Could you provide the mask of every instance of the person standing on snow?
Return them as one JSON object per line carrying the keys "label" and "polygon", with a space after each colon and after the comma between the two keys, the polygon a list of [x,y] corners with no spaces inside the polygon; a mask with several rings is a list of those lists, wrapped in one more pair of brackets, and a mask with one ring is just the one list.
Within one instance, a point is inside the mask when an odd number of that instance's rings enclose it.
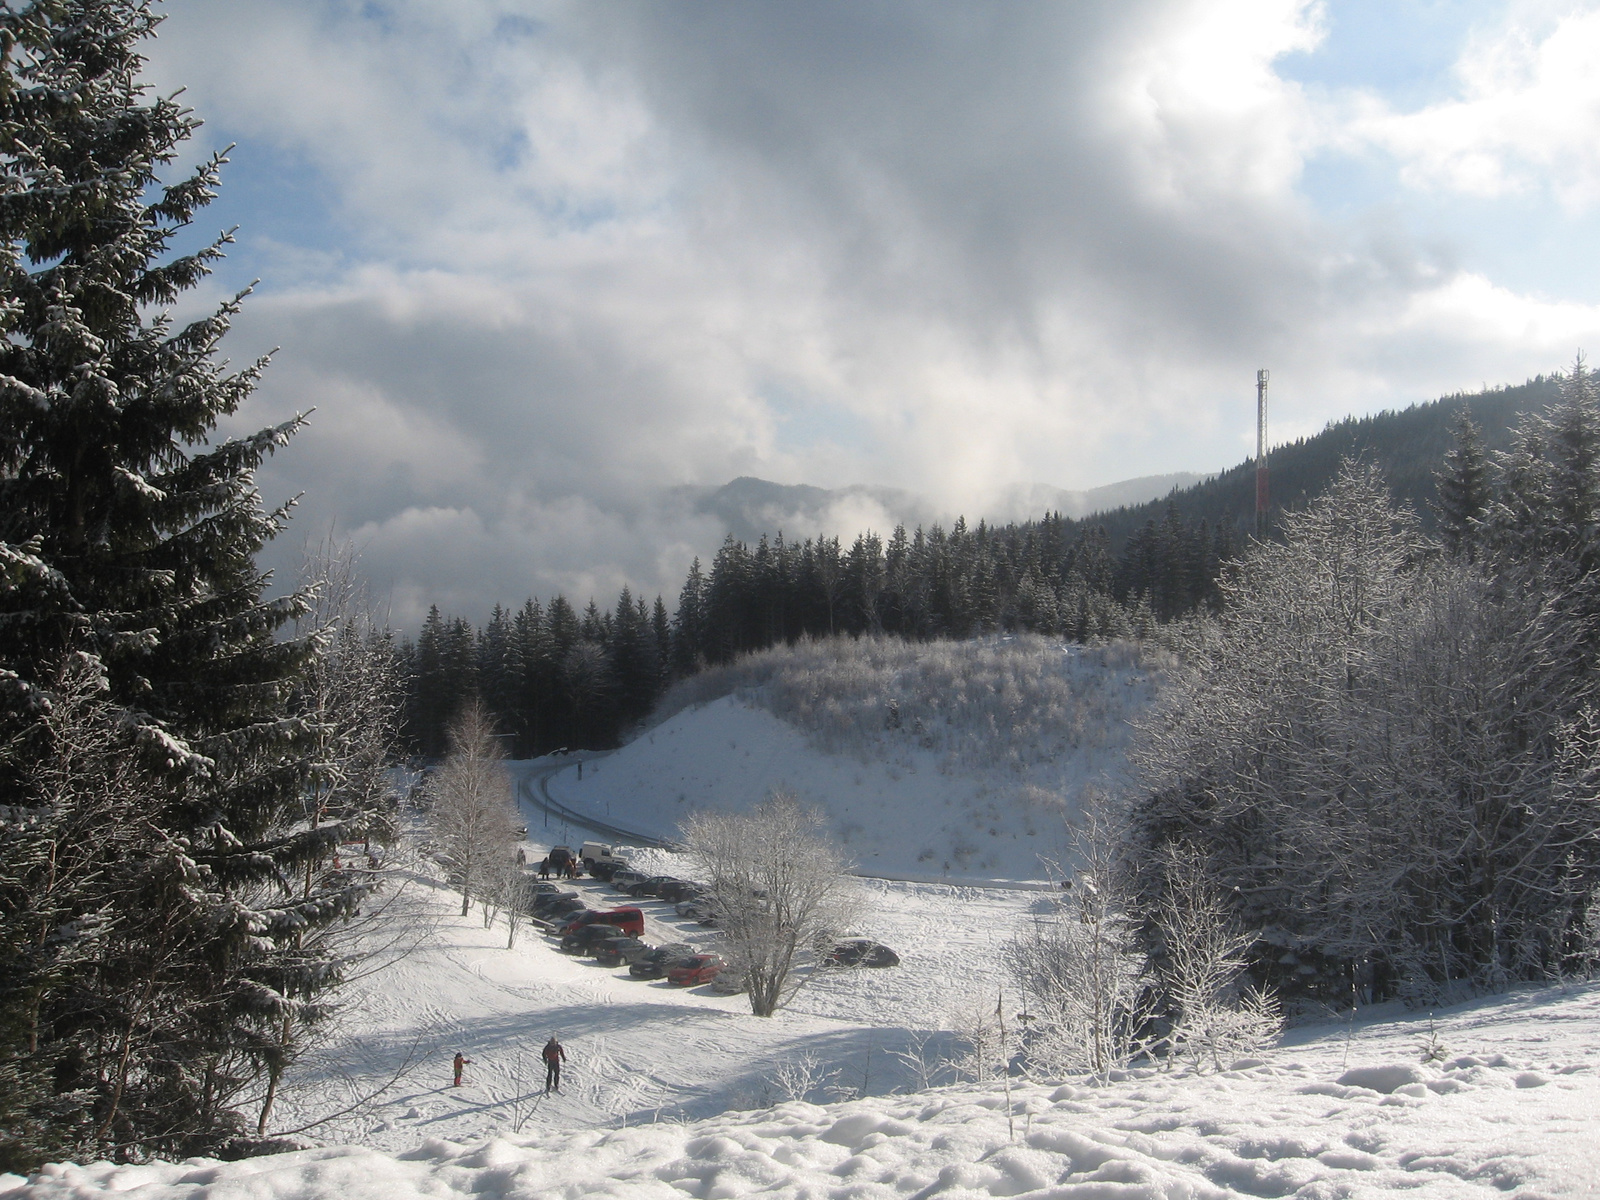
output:
{"label": "person standing on snow", "polygon": [[454,1056],[453,1065],[453,1086],[457,1087],[461,1086],[463,1070],[464,1066],[469,1064],[473,1061],[465,1058],[462,1053],[458,1051]]}
{"label": "person standing on snow", "polygon": [[548,1094],[553,1090],[560,1092],[560,1079],[561,1063],[566,1058],[564,1049],[554,1034],[542,1049],[542,1057],[546,1065],[545,1093]]}

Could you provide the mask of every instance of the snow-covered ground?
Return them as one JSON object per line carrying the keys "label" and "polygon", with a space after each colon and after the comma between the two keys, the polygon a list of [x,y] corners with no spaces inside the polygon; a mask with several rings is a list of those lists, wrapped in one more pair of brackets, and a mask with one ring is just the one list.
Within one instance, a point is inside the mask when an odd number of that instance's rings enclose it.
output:
{"label": "snow-covered ground", "polygon": [[[750,1016],[747,998],[630,979],[626,971],[563,955],[537,926],[525,925],[511,949],[504,917],[485,930],[479,906],[462,918],[459,894],[418,874],[384,936],[396,936],[401,949],[384,968],[355,980],[343,994],[344,1011],[331,1039],[301,1070],[275,1112],[274,1128],[290,1132],[353,1104],[356,1111],[298,1134],[319,1140],[359,1141],[389,1150],[406,1150],[424,1136],[462,1141],[533,1128],[581,1128],[705,1116],[782,1098],[772,1079],[776,1066],[805,1052],[816,1056],[819,1077],[838,1072],[812,1096],[826,1099],[829,1085],[873,1092],[910,1086],[914,1074],[896,1055],[921,1040],[937,1055],[949,1051],[949,1029],[974,1005],[993,1007],[1000,981],[999,948],[1040,893],[862,880],[868,903],[862,930],[893,946],[904,960],[898,969],[831,972],[804,986],[787,1010],[768,1020]],[[666,902],[622,898],[605,885],[585,878],[570,884],[592,908],[637,902],[647,914],[646,940],[656,944],[680,941],[714,951],[718,934],[678,917]],[[564,1094],[543,1100],[539,1049],[552,1033],[560,1036],[571,1058]],[[463,1088],[450,1087],[450,1061],[457,1049],[473,1060]],[[679,866],[665,852],[649,852],[648,866]],[[531,842],[530,857],[542,857],[546,845]]]}
{"label": "snow-covered ground", "polygon": [[[329,1042],[299,1068],[272,1124],[322,1148],[237,1162],[52,1167],[30,1181],[0,1175],[0,1200],[84,1200],[117,1192],[148,1200],[377,1200],[610,1196],[925,1198],[1357,1197],[1600,1196],[1600,984],[1530,990],[1423,1015],[1392,1008],[1293,1031],[1282,1047],[1220,1073],[1128,1071],[1106,1081],[950,1082],[912,1094],[924,1070],[957,1053],[960,1029],[1002,1001],[1001,947],[1027,915],[1046,904],[1038,855],[1060,853],[1057,829],[1083,789],[1115,781],[1126,717],[1148,703],[1153,688],[1138,662],[1129,657],[1063,668],[1082,704],[1070,754],[998,752],[1004,763],[974,770],[974,752],[874,724],[853,744],[839,733],[871,707],[857,700],[826,711],[834,731],[824,738],[777,718],[767,696],[746,690],[685,708],[619,753],[584,764],[521,764],[527,798],[549,780],[555,800],[615,825],[670,837],[687,809],[742,805],[782,785],[825,807],[868,873],[860,882],[870,902],[860,930],[896,948],[903,966],[819,976],[773,1019],[751,1017],[745,997],[674,988],[562,955],[531,925],[510,949],[503,917],[491,929],[419,863],[382,922],[381,968],[352,982]],[[646,899],[647,939],[715,947],[716,936]],[[530,858],[585,835],[525,799]],[[554,1032],[570,1054],[564,1092],[544,1098],[538,1048]],[[643,869],[682,873],[678,856],[651,849],[634,853]],[[573,884],[593,907],[619,902],[602,883]],[[450,1086],[450,1059],[458,1049],[472,1060],[461,1088]]]}
{"label": "snow-covered ground", "polygon": [[[1043,1200],[1240,1197],[1543,1197],[1596,1195],[1600,1171],[1600,985],[1534,990],[1433,1013],[1431,1030],[1443,1056],[1428,1063],[1429,1019],[1390,1012],[1298,1031],[1287,1045],[1221,1073],[1129,1071],[1110,1081],[972,1083],[823,1104],[795,1101],[770,1106],[757,1094],[775,1056],[808,1047],[857,1072],[870,1045],[886,1066],[896,996],[917,1016],[916,992],[954,965],[916,961],[904,972],[861,972],[811,994],[795,1011],[767,1022],[740,1012],[741,1001],[629,982],[531,941],[507,952],[503,929],[447,917],[368,1008],[364,1037],[374,1046],[410,1036],[419,1021],[445,1037],[430,1049],[425,1080],[412,1080],[370,1113],[359,1143],[236,1161],[50,1167],[30,1181],[0,1175],[3,1200],[82,1200],[116,1193],[144,1200],[376,1200],[567,1197],[1029,1197]],[[887,926],[911,909],[938,926],[962,903],[995,905],[995,892],[962,897],[885,884]],[[531,1070],[538,1042],[558,1030],[574,1058],[566,1094],[537,1099]],[[448,1087],[448,1054],[458,1045],[475,1059],[462,1089]],[[731,1101],[745,1109],[685,1120],[685,1114]],[[888,1074],[854,1081],[884,1092],[897,1082]]]}
{"label": "snow-covered ground", "polygon": [[[284,1131],[378,1089],[377,1099],[300,1135],[325,1147],[241,1162],[51,1167],[31,1181],[0,1176],[3,1200],[56,1200],[130,1192],[141,1200],[402,1200],[407,1197],[741,1197],[1144,1197],[1579,1196],[1600,1194],[1600,985],[1532,990],[1432,1014],[1431,1038],[1443,1049],[1426,1063],[1431,1018],[1392,1009],[1294,1031],[1285,1046],[1222,1073],[1130,1071],[1111,1081],[1024,1082],[947,1085],[909,1096],[915,1073],[897,1056],[928,1032],[996,1002],[998,944],[1042,897],[1038,892],[864,880],[877,911],[864,928],[896,946],[906,959],[901,969],[844,972],[806,987],[789,1010],[770,1020],[750,1016],[743,998],[669,988],[564,956],[532,929],[507,950],[504,920],[485,930],[478,909],[461,919],[458,895],[434,884],[415,885],[393,919],[413,948],[387,969],[355,982],[342,1028],[278,1112]],[[559,1033],[571,1056],[564,1094],[542,1098],[537,1050],[549,1033]],[[812,1102],[784,1102],[779,1068],[807,1053],[816,1057]],[[715,942],[649,900],[650,937]],[[450,1086],[449,1059],[458,1048],[473,1060],[461,1089]],[[950,1050],[947,1034],[928,1046],[933,1057]],[[826,1104],[830,1091],[860,1098]]]}

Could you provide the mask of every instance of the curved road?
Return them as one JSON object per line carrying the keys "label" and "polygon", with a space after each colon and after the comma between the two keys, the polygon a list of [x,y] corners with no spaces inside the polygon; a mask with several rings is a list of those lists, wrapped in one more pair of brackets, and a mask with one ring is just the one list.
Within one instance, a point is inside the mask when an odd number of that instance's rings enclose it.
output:
{"label": "curved road", "polygon": [[[548,781],[552,776],[579,761],[593,761],[614,752],[589,752],[581,759],[573,757],[555,763],[543,763],[538,760],[524,769],[517,782],[518,796],[545,813],[547,827],[551,817],[570,827],[595,833],[613,843],[676,850],[683,849],[680,843],[617,826],[573,809],[552,797],[548,789]],[[939,884],[997,890],[1054,890],[1048,882],[924,878],[873,873],[856,869],[849,872],[857,877],[899,882]]]}
{"label": "curved road", "polygon": [[520,775],[517,785],[519,798],[543,810],[548,825],[549,818],[555,817],[567,825],[598,834],[614,844],[622,843],[666,849],[678,849],[678,844],[672,841],[626,829],[572,809],[551,796],[548,789],[549,778],[577,762],[602,758],[604,753],[594,753],[581,758],[570,758],[554,763],[541,763],[537,760]]}

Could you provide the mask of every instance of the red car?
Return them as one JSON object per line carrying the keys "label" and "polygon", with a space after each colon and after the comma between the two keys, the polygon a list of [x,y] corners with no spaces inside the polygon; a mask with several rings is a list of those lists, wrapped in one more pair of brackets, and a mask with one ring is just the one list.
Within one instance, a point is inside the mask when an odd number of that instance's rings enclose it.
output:
{"label": "red car", "polygon": [[644,929],[644,918],[641,908],[625,906],[611,910],[597,911],[588,911],[578,914],[560,931],[564,934],[569,934],[587,925],[600,924],[613,926],[623,933],[636,937],[642,936]]}
{"label": "red car", "polygon": [[686,959],[670,968],[667,974],[668,983],[679,986],[694,986],[708,983],[720,973],[727,964],[720,956],[713,954],[701,954]]}

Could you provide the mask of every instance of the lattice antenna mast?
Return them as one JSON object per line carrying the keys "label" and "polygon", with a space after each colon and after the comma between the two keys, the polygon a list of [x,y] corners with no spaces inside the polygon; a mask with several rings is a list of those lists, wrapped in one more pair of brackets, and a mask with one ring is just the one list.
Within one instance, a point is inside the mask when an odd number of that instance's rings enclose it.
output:
{"label": "lattice antenna mast", "polygon": [[1256,499],[1255,506],[1257,533],[1259,537],[1266,537],[1269,501],[1267,432],[1268,426],[1268,391],[1269,371],[1263,368],[1257,371],[1257,399],[1258,403],[1256,471]]}

